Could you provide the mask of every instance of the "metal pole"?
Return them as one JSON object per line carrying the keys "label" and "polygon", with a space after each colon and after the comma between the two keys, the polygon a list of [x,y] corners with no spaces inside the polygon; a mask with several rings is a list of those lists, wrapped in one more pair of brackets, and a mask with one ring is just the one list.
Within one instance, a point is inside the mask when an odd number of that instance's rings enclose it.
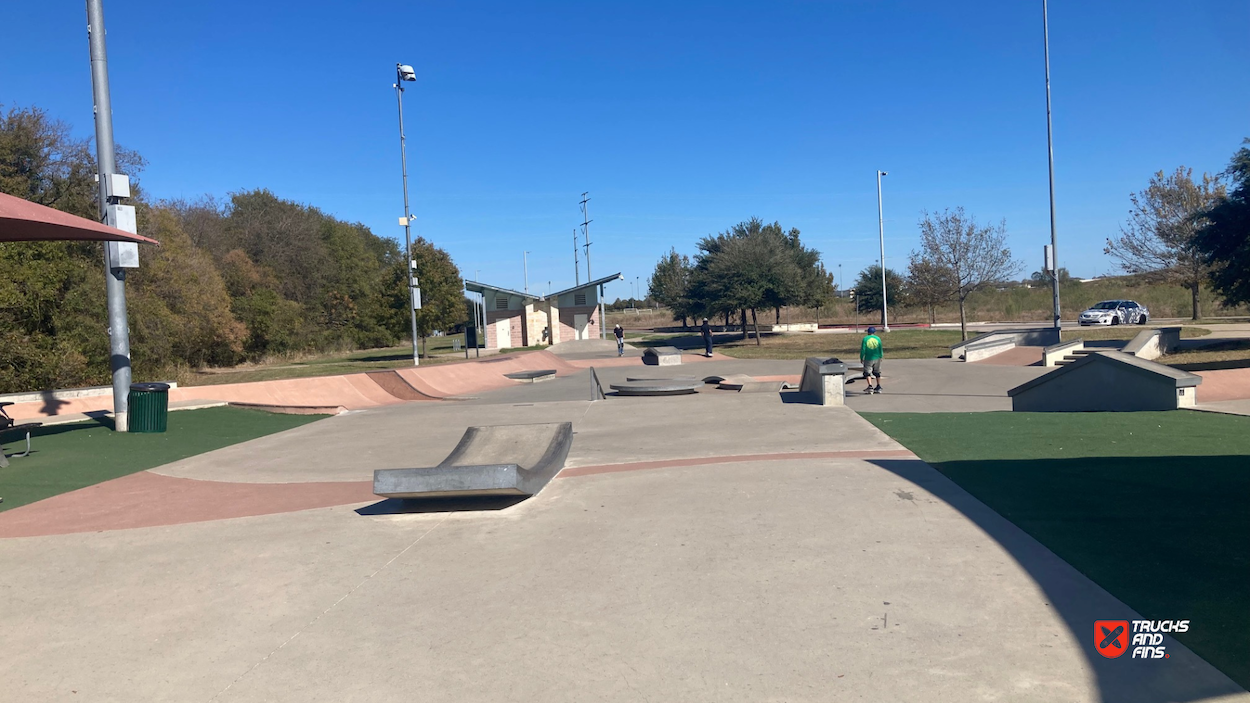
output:
{"label": "metal pole", "polygon": [[1046,105],[1048,148],[1051,248],[1054,270],[1052,274],[1053,325],[1057,331],[1061,327],[1060,286],[1059,288],[1055,201],[1053,146],[1053,135],[1052,126],[1049,61],[1047,0],[1042,1],[1043,16]]}
{"label": "metal pole", "polygon": [[882,201],[881,178],[889,173],[878,170],[877,175],[879,215],[880,259],[882,287],[882,323],[883,331],[889,332],[888,317],[888,307],[886,281],[886,266],[884,252],[884,234]]}
{"label": "metal pole", "polygon": [[[94,105],[99,183],[99,206],[102,220],[113,227],[118,224],[109,209],[109,180],[116,170],[107,61],[106,38],[101,0],[87,0],[86,7],[88,18],[89,43]],[[124,282],[125,269],[111,267],[108,246],[104,245],[104,255],[110,359],[112,378],[115,431],[128,432],[128,394],[131,381],[130,345]]]}
{"label": "metal pole", "polygon": [[406,165],[406,138],[403,121],[403,91],[402,84],[403,80],[397,64],[397,77],[394,85],[397,95],[401,149],[401,162],[404,200],[405,262],[408,299],[408,304],[411,314],[411,331],[414,367],[419,365],[418,341],[416,315],[413,297],[412,271],[412,251],[410,227],[411,217],[409,204],[408,179]]}
{"label": "metal pole", "polygon": [[524,283],[524,292],[528,294],[528,279],[527,258],[528,252],[523,250],[523,261]]}
{"label": "metal pole", "polygon": [[576,228],[573,228],[573,247],[575,262],[575,285],[580,285],[580,264],[578,256],[578,251],[577,232]]}

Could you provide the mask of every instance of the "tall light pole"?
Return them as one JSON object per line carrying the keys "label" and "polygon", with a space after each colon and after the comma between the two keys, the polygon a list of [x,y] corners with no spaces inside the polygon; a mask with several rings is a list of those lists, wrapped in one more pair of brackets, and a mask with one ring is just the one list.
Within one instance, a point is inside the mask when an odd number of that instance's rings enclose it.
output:
{"label": "tall light pole", "polygon": [[838,265],[838,270],[839,282],[838,286],[840,290],[844,290],[844,280],[842,272],[842,265],[840,262]]}
{"label": "tall light pole", "polygon": [[401,156],[404,202],[404,215],[400,220],[404,227],[405,235],[405,259],[408,264],[408,296],[411,315],[411,331],[414,366],[419,365],[419,360],[416,315],[418,291],[412,257],[410,226],[412,219],[409,206],[408,179],[406,167],[406,138],[403,123],[403,81],[412,82],[416,80],[414,69],[410,65],[396,64],[397,77],[394,87],[396,89],[399,117]]}
{"label": "tall light pole", "polygon": [[1053,146],[1049,62],[1047,0],[1042,0],[1043,18],[1045,78],[1049,177],[1049,191],[1052,270],[1053,325],[1056,330],[1055,342],[1059,341],[1059,330],[1061,326],[1060,292],[1058,274],[1057,240],[1056,227],[1054,173]]}
{"label": "tall light pole", "polygon": [[[102,218],[109,225],[132,232],[136,232],[132,207],[118,204],[118,196],[113,193],[113,179],[116,169],[102,0],[87,0],[86,7],[88,17],[89,45],[94,104],[99,182],[99,207]],[[104,249],[104,259],[115,429],[120,432],[128,432],[128,396],[131,377],[129,334],[125,293],[125,269],[111,260],[111,253],[121,248],[106,242]]]}
{"label": "tall light pole", "polygon": [[884,232],[882,199],[881,178],[889,173],[879,170],[877,172],[877,180],[879,215],[880,261],[882,288],[882,327],[885,332],[889,332],[888,319],[888,307],[886,281],[886,268],[884,252]]}

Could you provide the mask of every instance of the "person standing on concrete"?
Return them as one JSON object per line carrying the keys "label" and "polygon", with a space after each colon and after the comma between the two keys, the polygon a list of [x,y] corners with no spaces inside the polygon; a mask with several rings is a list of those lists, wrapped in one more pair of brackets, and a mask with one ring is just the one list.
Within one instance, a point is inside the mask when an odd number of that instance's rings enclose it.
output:
{"label": "person standing on concrete", "polygon": [[613,333],[616,339],[618,350],[618,357],[623,356],[624,346],[624,332],[622,327],[619,323],[615,325]]}
{"label": "person standing on concrete", "polygon": [[[881,393],[881,362],[883,355],[883,347],[882,340],[876,334],[876,327],[870,326],[867,330],[868,334],[861,340],[860,360],[863,366],[864,377],[867,383],[866,394]],[[874,377],[876,381],[876,388],[872,387]]]}
{"label": "person standing on concrete", "polygon": [[705,357],[713,357],[712,347],[713,349],[712,336],[712,332],[710,327],[708,318],[703,318],[700,330],[705,346]]}

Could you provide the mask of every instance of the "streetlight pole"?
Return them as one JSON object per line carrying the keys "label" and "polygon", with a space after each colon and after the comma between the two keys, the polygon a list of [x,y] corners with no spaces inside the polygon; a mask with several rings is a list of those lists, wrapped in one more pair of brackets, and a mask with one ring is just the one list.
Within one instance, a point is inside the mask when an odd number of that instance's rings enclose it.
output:
{"label": "streetlight pole", "polygon": [[1047,0],[1042,0],[1043,18],[1045,77],[1049,175],[1049,191],[1052,270],[1053,325],[1056,331],[1055,343],[1059,341],[1059,332],[1061,325],[1060,286],[1059,288],[1055,201],[1053,146],[1053,132],[1052,127],[1048,37]]}
{"label": "streetlight pole", "polygon": [[407,264],[407,273],[408,303],[411,315],[411,332],[414,366],[419,365],[418,341],[416,317],[416,304],[414,276],[410,227],[412,218],[409,205],[408,180],[406,165],[406,139],[403,122],[403,82],[417,80],[412,67],[396,63],[397,78],[394,86],[396,90],[398,107],[401,151],[401,160],[404,201],[404,215],[401,219],[405,233],[405,260]]}
{"label": "streetlight pole", "polygon": [[888,324],[888,308],[886,278],[886,268],[884,252],[884,232],[882,199],[881,178],[889,174],[883,171],[877,170],[877,180],[879,215],[880,260],[882,287],[882,323],[883,331],[888,332],[890,331]]}
{"label": "streetlight pole", "polygon": [[[89,45],[95,117],[99,187],[99,207],[102,218],[109,225],[135,231],[118,222],[119,207],[112,193],[112,177],[116,172],[105,33],[102,0],[87,0],[86,4],[89,26]],[[104,263],[106,286],[108,328],[111,363],[115,431],[128,432],[128,394],[132,375],[124,278],[126,269],[114,266],[110,259],[110,243],[104,245]]]}

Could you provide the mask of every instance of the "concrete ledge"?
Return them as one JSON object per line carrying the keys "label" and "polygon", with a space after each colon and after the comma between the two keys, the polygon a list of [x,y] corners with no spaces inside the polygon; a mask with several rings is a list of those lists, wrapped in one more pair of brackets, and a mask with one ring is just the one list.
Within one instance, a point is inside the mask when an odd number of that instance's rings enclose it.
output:
{"label": "concrete ledge", "polygon": [[1073,341],[1053,345],[1043,348],[1042,366],[1047,367],[1053,367],[1058,365],[1057,363],[1073,352],[1084,350],[1084,339],[1079,339]]}
{"label": "concrete ledge", "polygon": [[555,378],[557,374],[556,369],[545,369],[543,370],[530,370],[504,374],[508,378],[519,382],[528,383],[535,383],[550,380]]}
{"label": "concrete ledge", "polygon": [[563,467],[572,443],[572,423],[565,423],[469,427],[452,453],[437,466],[425,468],[375,470],[373,489],[376,495],[391,498],[435,498],[481,496],[531,496],[537,494]]}
{"label": "concrete ledge", "polygon": [[1174,350],[1179,345],[1180,327],[1141,330],[1121,351],[1148,360],[1153,360]]}
{"label": "concrete ledge", "polygon": [[1010,336],[990,338],[980,342],[969,344],[964,347],[963,361],[968,362],[973,362],[982,360],[1015,348],[1017,344],[1015,338]]}
{"label": "concrete ledge", "polygon": [[636,381],[609,385],[620,396],[660,396],[689,394],[696,393],[702,382],[695,380],[657,380],[653,381]]}
{"label": "concrete ledge", "polygon": [[255,409],[278,414],[311,415],[323,414],[328,415],[337,415],[348,411],[343,405],[317,405],[313,406],[281,405],[240,402],[229,402],[228,406],[246,409]]}
{"label": "concrete ledge", "polygon": [[799,386],[799,390],[815,404],[825,406],[841,406],[845,404],[845,385],[844,381],[847,368],[846,364],[834,359],[815,357],[808,357],[804,363],[804,367]]}
{"label": "concrete ledge", "polygon": [[957,359],[964,356],[966,346],[1000,337],[1009,337],[1013,339],[1017,346],[1034,346],[1043,347],[1059,343],[1061,341],[1057,330],[1052,327],[1042,328],[1007,330],[998,330],[981,334],[960,342],[950,347],[952,359]]}
{"label": "concrete ledge", "polygon": [[681,351],[674,347],[668,346],[666,347],[656,347],[645,350],[643,354],[643,363],[647,365],[663,366],[676,365],[681,365]]}
{"label": "concrete ledge", "polygon": [[1039,412],[1132,411],[1171,410],[1196,405],[1197,387],[1202,381],[1200,376],[1117,351],[1095,352],[1008,391],[1014,411]]}
{"label": "concrete ledge", "polygon": [[817,331],[818,327],[816,323],[786,323],[782,324],[771,325],[767,331],[775,333],[800,332],[813,332]]}
{"label": "concrete ledge", "polygon": [[[0,395],[0,402],[16,403],[25,403],[52,400],[70,400],[82,398],[105,396],[112,396],[112,386],[98,386],[82,388],[53,390],[34,392],[8,394]],[[178,383],[171,381],[162,381],[173,389],[178,388]]]}

